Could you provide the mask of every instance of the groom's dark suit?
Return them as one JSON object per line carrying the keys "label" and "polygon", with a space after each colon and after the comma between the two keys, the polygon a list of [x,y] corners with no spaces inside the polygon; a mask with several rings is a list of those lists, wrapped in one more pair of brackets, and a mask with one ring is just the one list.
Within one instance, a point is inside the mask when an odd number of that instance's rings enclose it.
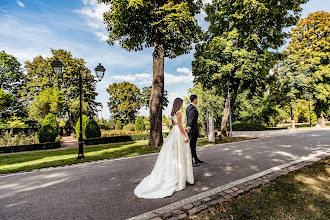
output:
{"label": "groom's dark suit", "polygon": [[186,111],[187,121],[187,127],[190,127],[190,129],[188,133],[190,141],[190,145],[192,156],[195,160],[196,161],[198,161],[199,160],[196,153],[196,145],[199,133],[198,124],[198,112],[195,106],[196,105],[191,104],[187,107]]}

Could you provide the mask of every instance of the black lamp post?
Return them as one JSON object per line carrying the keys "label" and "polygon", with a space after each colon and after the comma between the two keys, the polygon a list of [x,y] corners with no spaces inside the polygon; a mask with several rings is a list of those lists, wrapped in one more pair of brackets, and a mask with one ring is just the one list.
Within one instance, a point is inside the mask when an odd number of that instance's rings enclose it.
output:
{"label": "black lamp post", "polygon": [[314,127],[312,126],[311,111],[311,106],[310,102],[312,95],[311,93],[305,93],[305,97],[308,99],[309,105],[309,114],[310,128]]}
{"label": "black lamp post", "polygon": [[[79,149],[78,155],[77,159],[85,159],[83,149],[83,142],[82,123],[82,76],[80,66],[79,67],[79,82],[80,102],[80,128],[78,141]],[[54,73],[58,75],[62,74],[63,69],[64,65],[56,58],[52,63],[51,65],[52,65]],[[95,72],[98,79],[101,81],[104,75],[104,73],[106,69],[99,63],[99,65],[95,68]]]}

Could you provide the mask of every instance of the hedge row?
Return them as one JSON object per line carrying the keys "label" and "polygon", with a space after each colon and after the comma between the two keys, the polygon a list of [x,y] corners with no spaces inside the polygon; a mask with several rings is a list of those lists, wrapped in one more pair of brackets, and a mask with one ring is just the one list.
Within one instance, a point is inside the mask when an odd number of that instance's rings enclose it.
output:
{"label": "hedge row", "polygon": [[[150,136],[149,134],[141,134],[139,135],[134,135],[120,136],[104,137],[94,138],[84,139],[84,144],[89,145],[105,144],[112,143],[125,142],[141,140],[148,140]],[[169,133],[167,132],[162,134],[165,139],[167,137]]]}
{"label": "hedge row", "polygon": [[12,146],[0,147],[0,153],[8,153],[26,151],[38,150],[51,149],[61,148],[60,141],[61,140],[56,140],[55,142],[51,142],[36,144],[24,145]]}

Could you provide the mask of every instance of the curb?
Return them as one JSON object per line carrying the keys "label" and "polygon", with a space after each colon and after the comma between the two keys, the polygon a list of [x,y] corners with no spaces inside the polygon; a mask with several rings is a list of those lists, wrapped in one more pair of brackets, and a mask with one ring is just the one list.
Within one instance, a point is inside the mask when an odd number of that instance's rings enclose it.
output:
{"label": "curb", "polygon": [[[129,220],[147,219],[156,220],[162,220],[167,219],[171,220],[190,219],[196,219],[198,214],[203,213],[215,213],[215,207],[230,200],[241,196],[250,191],[268,183],[278,177],[312,164],[330,155],[330,150],[324,152],[320,152],[300,159],[287,164],[281,165],[260,173],[267,173],[264,175],[253,175],[246,181],[241,181],[239,180],[217,188],[223,188],[223,190],[216,190],[217,192],[212,194],[212,189],[210,193],[200,193],[207,195],[200,199],[200,194],[167,206],[135,217],[129,218]],[[167,210],[162,213],[161,210]],[[191,202],[187,203],[190,198]],[[178,207],[181,202],[182,205]]]}

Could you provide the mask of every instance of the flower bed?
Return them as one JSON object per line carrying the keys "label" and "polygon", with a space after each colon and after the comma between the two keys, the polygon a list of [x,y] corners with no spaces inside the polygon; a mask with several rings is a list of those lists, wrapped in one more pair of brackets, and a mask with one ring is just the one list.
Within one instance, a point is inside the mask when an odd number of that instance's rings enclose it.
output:
{"label": "flower bed", "polygon": [[14,135],[13,131],[8,132],[8,131],[4,132],[0,136],[0,147],[12,146],[27,145],[35,144],[39,144],[39,142],[37,132],[28,132],[27,134],[23,133],[19,133]]}
{"label": "flower bed", "polygon": [[[93,145],[102,144],[113,143],[124,142],[140,140],[145,140],[149,139],[150,135],[148,134],[139,134],[137,135],[129,135],[119,136],[105,137],[95,138],[85,139],[84,142],[87,145]],[[167,137],[169,133],[167,132],[165,133],[163,133],[163,137]]]}

